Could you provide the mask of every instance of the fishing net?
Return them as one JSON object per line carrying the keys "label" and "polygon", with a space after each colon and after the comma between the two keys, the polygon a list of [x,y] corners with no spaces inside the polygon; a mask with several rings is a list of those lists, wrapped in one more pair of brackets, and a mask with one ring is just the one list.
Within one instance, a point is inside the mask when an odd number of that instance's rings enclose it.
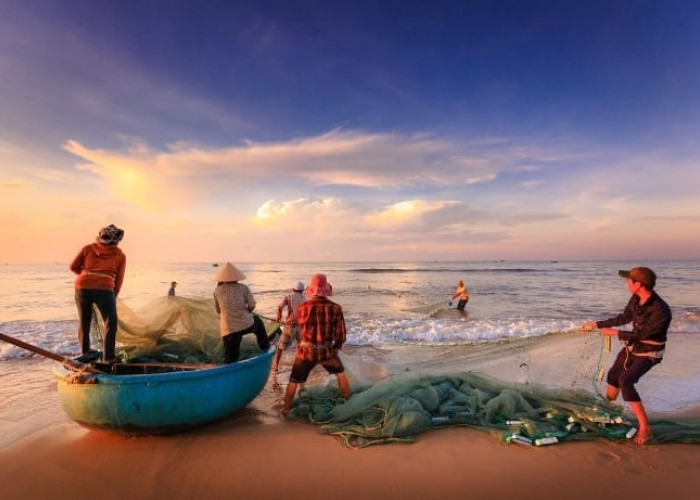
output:
{"label": "fishing net", "polygon": [[[541,446],[566,441],[599,439],[623,440],[633,437],[635,428],[624,415],[623,408],[589,392],[569,389],[553,389],[535,385],[504,382],[482,374],[466,372],[447,375],[430,375],[406,373],[388,377],[372,385],[353,387],[352,398],[346,402],[336,384],[302,388],[289,416],[320,424],[322,432],[339,436],[345,446],[356,448],[392,442],[413,442],[418,434],[432,429],[457,425],[476,427],[487,430],[506,443]],[[652,421],[655,436],[652,442],[700,442],[700,419]]]}
{"label": "fishing net", "polygon": [[[624,440],[632,436],[635,424],[626,416],[624,406],[608,402],[600,393],[611,347],[599,335],[573,330],[533,337],[455,345],[403,341],[397,338],[391,348],[376,346],[346,347],[341,355],[352,384],[353,396],[345,401],[333,377],[330,383],[303,387],[294,401],[290,417],[320,424],[322,432],[339,436],[347,447],[361,447],[390,442],[413,442],[419,433],[448,426],[470,426],[487,430],[506,443],[540,446],[565,441],[599,439]],[[223,345],[218,332],[218,317],[212,300],[168,296],[156,299],[136,311],[119,302],[118,352],[124,361],[158,361],[192,363],[223,361]],[[700,443],[700,418],[652,420],[654,436],[651,443],[679,442]],[[253,335],[245,335],[241,347],[241,359],[256,355],[259,351]],[[270,334],[277,330],[280,324],[269,320],[265,323]],[[446,374],[446,367],[462,366],[464,371]]]}
{"label": "fishing net", "polygon": [[[117,353],[123,361],[154,361],[196,363],[222,363],[224,358],[223,343],[219,334],[219,321],[213,299],[199,299],[174,296],[165,296],[153,300],[138,310],[133,310],[121,301],[117,304],[119,321],[117,333]],[[240,352],[240,359],[246,359],[260,353],[254,335],[243,335]],[[264,321],[269,336],[279,328],[279,323],[269,320]],[[102,328],[97,328],[98,336]]]}
{"label": "fishing net", "polygon": [[[346,402],[332,376],[326,385],[310,385],[301,389],[290,412],[290,418],[307,420],[321,426],[322,432],[339,436],[345,446],[356,448],[391,442],[413,442],[419,433],[448,426],[469,426],[487,430],[506,443],[527,446],[540,446],[568,441],[603,439],[625,441],[636,433],[636,423],[625,414],[626,406],[607,401],[601,393],[605,385],[603,378],[612,346],[595,332],[578,331],[552,332],[538,337],[450,346],[412,343],[387,351],[381,364],[375,361],[381,356],[365,357],[361,349],[345,349],[341,355],[352,384],[353,396]],[[654,436],[650,443],[681,442],[700,443],[700,418],[651,420]],[[469,371],[446,374],[442,359],[450,357],[450,363],[466,367]]]}

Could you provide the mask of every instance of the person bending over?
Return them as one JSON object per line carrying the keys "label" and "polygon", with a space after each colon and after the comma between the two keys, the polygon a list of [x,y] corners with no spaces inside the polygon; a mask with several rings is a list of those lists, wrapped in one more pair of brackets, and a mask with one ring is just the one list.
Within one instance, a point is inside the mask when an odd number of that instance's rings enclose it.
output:
{"label": "person bending over", "polygon": [[288,386],[286,390],[282,415],[288,417],[292,402],[296,392],[298,384],[305,383],[311,370],[318,364],[322,365],[328,373],[336,375],[339,387],[345,399],[349,399],[351,395],[350,384],[344,371],[344,367],[338,355],[346,339],[346,327],[343,314],[342,307],[327,298],[332,295],[332,287],[324,274],[313,274],[305,294],[309,296],[307,301],[299,305],[297,312],[300,334],[300,341],[297,348]]}
{"label": "person bending over", "polygon": [[212,278],[217,284],[214,293],[214,301],[216,310],[219,315],[219,327],[224,347],[224,362],[228,364],[238,361],[240,354],[240,346],[243,335],[254,332],[259,347],[264,353],[270,345],[263,322],[257,315],[251,314],[257,304],[248,286],[238,282],[245,279],[245,275],[228,261]]}

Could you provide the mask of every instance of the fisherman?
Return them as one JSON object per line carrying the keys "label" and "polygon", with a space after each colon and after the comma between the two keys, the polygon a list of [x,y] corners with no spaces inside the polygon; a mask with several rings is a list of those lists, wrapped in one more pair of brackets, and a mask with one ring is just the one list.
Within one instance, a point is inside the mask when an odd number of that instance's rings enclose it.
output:
{"label": "fisherman", "polygon": [[95,242],[84,246],[69,266],[71,271],[78,275],[75,281],[75,299],[79,318],[78,335],[82,355],[90,354],[90,327],[93,315],[93,304],[97,307],[105,323],[106,331],[103,341],[103,362],[112,362],[116,360],[115,349],[118,320],[117,314],[116,299],[121,289],[125,273],[126,257],[118,246],[125,232],[112,224],[100,230]]}
{"label": "fisherman", "polygon": [[469,300],[469,292],[466,286],[462,280],[457,280],[457,287],[456,291],[452,296],[452,300],[459,297],[457,308],[459,311],[463,311],[466,305]]}
{"label": "fisherman", "polygon": [[[601,321],[591,321],[584,323],[583,329],[600,329],[600,335],[617,336],[624,344],[608,373],[606,398],[611,401],[615,401],[621,391],[624,400],[628,402],[638,422],[638,431],[632,441],[638,445],[643,445],[653,437],[647,414],[635,385],[644,374],[662,361],[667,337],[667,333],[672,317],[671,308],[654,290],[656,275],[653,270],[645,267],[636,267],[628,271],[622,270],[617,274],[626,279],[627,288],[632,295],[623,312],[615,317]],[[617,330],[611,327],[624,325],[632,322],[632,331]]]}
{"label": "fisherman", "polygon": [[[276,352],[272,370],[273,372],[277,372],[282,353],[289,345],[293,338],[298,344],[299,338],[299,327],[297,317],[297,310],[299,305],[306,301],[304,293],[304,282],[298,281],[292,288],[292,293],[285,296],[282,300],[277,309],[276,318],[278,322],[282,322],[282,333],[276,347]],[[282,320],[283,310],[287,309],[286,317]]]}
{"label": "fisherman", "polygon": [[314,274],[305,292],[310,298],[298,306],[297,314],[300,331],[300,341],[297,347],[296,354],[284,400],[283,416],[288,417],[298,384],[305,383],[311,370],[319,363],[325,368],[328,373],[335,374],[341,391],[346,400],[351,397],[351,390],[347,376],[344,372],[344,366],[338,354],[346,340],[346,327],[343,314],[342,307],[326,297],[332,296],[332,287],[324,274]]}

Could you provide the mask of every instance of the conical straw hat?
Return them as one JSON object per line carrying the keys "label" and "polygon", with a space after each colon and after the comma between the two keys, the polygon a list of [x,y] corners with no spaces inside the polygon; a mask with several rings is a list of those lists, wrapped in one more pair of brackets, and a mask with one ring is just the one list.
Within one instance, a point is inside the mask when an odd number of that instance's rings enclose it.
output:
{"label": "conical straw hat", "polygon": [[229,262],[227,262],[219,271],[212,276],[212,280],[215,282],[231,282],[244,280],[246,278],[245,274],[244,274]]}

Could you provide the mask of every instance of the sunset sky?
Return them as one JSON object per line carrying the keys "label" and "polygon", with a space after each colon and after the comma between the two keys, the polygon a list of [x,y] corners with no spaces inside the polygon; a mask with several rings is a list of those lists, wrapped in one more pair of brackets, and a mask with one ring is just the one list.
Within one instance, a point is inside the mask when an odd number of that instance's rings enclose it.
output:
{"label": "sunset sky", "polygon": [[700,2],[666,0],[336,1],[0,0],[0,263],[67,262],[106,225],[113,223],[126,231],[122,246],[131,262],[270,262],[336,260],[637,259],[696,258],[700,256]]}

